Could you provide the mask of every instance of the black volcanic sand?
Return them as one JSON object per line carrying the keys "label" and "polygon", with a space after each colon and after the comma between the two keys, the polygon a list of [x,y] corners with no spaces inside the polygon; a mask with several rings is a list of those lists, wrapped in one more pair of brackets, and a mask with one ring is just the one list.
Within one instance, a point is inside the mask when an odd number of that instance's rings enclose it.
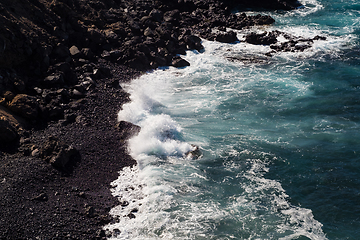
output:
{"label": "black volcanic sand", "polygon": [[116,116],[122,104],[128,100],[128,94],[114,84],[118,80],[125,82],[138,75],[138,73],[125,67],[113,66],[114,78],[103,79],[94,91],[81,103],[78,112],[81,120],[64,126],[59,122],[51,122],[46,129],[31,132],[30,138],[21,140],[40,146],[51,136],[56,136],[65,143],[71,144],[80,152],[81,158],[70,172],[59,171],[55,169],[48,163],[37,157],[26,156],[22,153],[8,154],[2,153],[0,167],[0,199],[0,239],[62,239],[93,239],[104,236],[101,227],[110,222],[109,209],[119,204],[117,200],[109,194],[110,182],[116,179],[119,171],[125,166],[134,165],[135,161],[126,153],[121,132],[116,129]]}

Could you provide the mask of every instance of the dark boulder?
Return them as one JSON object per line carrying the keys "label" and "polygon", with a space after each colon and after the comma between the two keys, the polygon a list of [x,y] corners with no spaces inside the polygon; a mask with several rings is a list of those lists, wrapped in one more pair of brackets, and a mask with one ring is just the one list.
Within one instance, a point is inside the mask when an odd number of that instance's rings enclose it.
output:
{"label": "dark boulder", "polygon": [[185,154],[186,158],[191,159],[199,159],[202,155],[202,153],[199,147],[195,145],[191,145],[195,148],[194,149],[190,151]]}
{"label": "dark boulder", "polygon": [[140,126],[136,125],[126,121],[121,121],[115,125],[116,129],[121,133],[121,140],[127,140],[131,137],[138,134],[140,132],[141,128]]}
{"label": "dark boulder", "polygon": [[14,97],[14,99],[8,104],[8,108],[12,111],[20,115],[21,116],[31,120],[35,120],[38,116],[39,110],[39,105],[35,97],[30,96],[25,94],[19,94]]}
{"label": "dark boulder", "polygon": [[171,65],[177,68],[181,68],[183,67],[190,66],[190,63],[187,61],[178,56],[176,57],[174,57],[172,61],[172,64]]}
{"label": "dark boulder", "polygon": [[256,33],[251,33],[246,36],[245,41],[248,43],[258,45],[268,45],[273,44],[277,42],[277,36],[271,32],[269,33],[265,32],[260,34]]}
{"label": "dark boulder", "polygon": [[289,52],[301,52],[311,47],[312,45],[312,40],[307,41],[303,41],[291,40],[286,42],[270,45],[270,48],[276,51]]}
{"label": "dark boulder", "polygon": [[233,31],[228,31],[230,32],[221,33],[221,32],[216,35],[215,40],[219,42],[228,43],[230,43],[238,41],[238,39],[236,33]]}
{"label": "dark boulder", "polygon": [[192,35],[185,35],[183,39],[184,41],[187,45],[188,49],[194,49],[200,51],[204,49],[203,45],[201,44],[201,40],[198,36]]}

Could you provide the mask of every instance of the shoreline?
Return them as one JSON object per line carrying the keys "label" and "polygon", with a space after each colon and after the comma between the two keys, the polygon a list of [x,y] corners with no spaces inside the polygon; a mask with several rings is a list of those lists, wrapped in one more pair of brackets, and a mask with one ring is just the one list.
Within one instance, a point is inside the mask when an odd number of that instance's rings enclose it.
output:
{"label": "shoreline", "polygon": [[[46,1],[35,4],[26,1],[27,6],[9,1],[9,6],[0,5],[4,18],[0,18],[3,27],[0,31],[5,37],[0,39],[3,49],[0,53],[0,112],[2,117],[10,115],[16,119],[7,118],[10,125],[5,128],[11,140],[2,142],[0,146],[0,239],[102,239],[107,237],[101,227],[115,220],[109,215],[110,209],[119,204],[117,199],[110,194],[110,183],[118,177],[118,173],[123,167],[137,164],[126,152],[126,140],[131,134],[131,126],[117,126],[117,113],[130,97],[118,84],[128,82],[149,70],[165,65],[182,67],[188,64],[180,55],[190,49],[202,49],[200,37],[221,42],[233,42],[238,40],[234,32],[226,32],[226,25],[237,28],[271,24],[274,20],[267,16],[236,16],[229,11],[230,2],[224,1],[205,0],[197,2],[182,1],[165,3],[157,2],[150,6],[139,2],[137,6],[124,6],[113,8],[117,1],[95,1],[92,6],[77,0],[61,1]],[[248,38],[255,44],[269,44],[276,36],[270,34],[266,35],[256,34]],[[21,110],[13,106],[25,94],[25,106]],[[24,13],[24,8],[34,9],[34,17]],[[29,22],[21,22],[15,17],[28,16]],[[38,20],[43,11],[45,21]],[[49,153],[47,146],[55,144]],[[282,8],[274,3],[273,9]],[[218,27],[217,35],[211,32]],[[204,21],[206,14],[210,21]],[[189,11],[199,14],[192,16]],[[292,9],[287,4],[284,9]],[[138,12],[144,15],[139,19]]]}
{"label": "shoreline", "polygon": [[[1,191],[0,213],[1,217],[0,230],[0,239],[34,239],[38,237],[42,239],[95,239],[104,237],[104,232],[100,229],[112,220],[109,214],[110,209],[118,204],[118,200],[111,195],[110,188],[110,183],[118,177],[118,173],[123,167],[137,164],[126,152],[123,132],[116,128],[116,115],[121,106],[127,99],[127,94],[121,89],[112,87],[112,79],[105,79],[82,106],[78,115],[82,117],[81,121],[75,122],[65,126],[58,122],[51,122],[47,128],[32,132],[29,138],[22,140],[36,147],[45,143],[49,137],[55,136],[66,144],[71,144],[79,151],[81,158],[73,167],[72,171],[68,173],[61,172],[40,158],[32,156],[24,156],[21,152],[13,154],[2,154],[1,159],[0,173]],[[138,73],[120,66],[117,71],[122,72],[122,76],[127,82],[131,77],[136,77]]]}

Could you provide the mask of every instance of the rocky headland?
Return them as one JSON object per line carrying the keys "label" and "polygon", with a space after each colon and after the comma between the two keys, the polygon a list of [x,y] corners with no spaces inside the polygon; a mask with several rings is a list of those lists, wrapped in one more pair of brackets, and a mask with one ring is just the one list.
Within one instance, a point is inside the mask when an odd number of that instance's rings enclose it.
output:
{"label": "rocky headland", "polygon": [[[202,39],[229,43],[240,41],[233,30],[239,30],[256,25],[268,25],[274,23],[274,19],[268,16],[260,15],[249,16],[244,13],[234,14],[234,9],[248,9],[291,10],[301,5],[295,0],[261,0],[257,1],[241,0],[137,0],[133,1],[113,0],[0,0],[0,7],[0,239],[101,239],[107,236],[101,227],[114,220],[109,216],[109,210],[119,204],[109,191],[110,182],[117,178],[118,172],[122,167],[137,164],[126,152],[126,141],[137,128],[129,123],[117,123],[116,116],[122,105],[129,100],[129,95],[119,85],[160,66],[186,67],[190,64],[180,57],[189,49],[203,51]],[[277,31],[261,33],[251,33],[242,40],[252,44],[270,45],[273,51],[304,51],[314,40],[326,40],[321,36],[311,39],[303,39]],[[281,34],[289,41],[278,43],[275,38]]]}

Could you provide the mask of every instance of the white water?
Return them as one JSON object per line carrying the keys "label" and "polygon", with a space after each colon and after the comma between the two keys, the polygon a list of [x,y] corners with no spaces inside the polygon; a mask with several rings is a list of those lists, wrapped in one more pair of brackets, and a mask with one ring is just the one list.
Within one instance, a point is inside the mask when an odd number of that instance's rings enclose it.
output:
{"label": "white water", "polygon": [[[272,50],[267,46],[256,46],[242,42],[235,44],[226,44],[204,41],[205,52],[189,51],[185,57],[192,65],[183,69],[170,68],[157,70],[132,81],[130,85],[123,86],[131,95],[131,102],[123,106],[118,116],[119,120],[129,121],[140,126],[141,130],[138,135],[129,140],[129,151],[132,157],[137,160],[138,166],[123,168],[118,179],[112,183],[112,191],[122,204],[111,210],[111,214],[118,219],[117,223],[108,225],[103,228],[113,235],[109,239],[299,239],[306,237],[310,239],[326,239],[321,223],[315,219],[311,210],[292,204],[289,197],[279,181],[266,178],[270,164],[279,161],[287,162],[263,146],[272,145],[280,148],[296,144],[295,137],[302,133],[303,124],[296,119],[277,119],[272,122],[264,121],[264,114],[270,114],[278,108],[291,109],[293,100],[313,96],[311,83],[299,80],[302,76],[299,69],[306,69],[310,63],[305,59],[316,58],[320,61],[329,57],[336,57],[342,48],[348,47],[354,37],[350,34],[343,36],[331,35],[332,29],[321,27],[317,24],[297,25],[288,26],[280,20],[280,24],[269,27],[257,27],[237,34],[240,40],[250,31],[269,31],[277,29],[298,36],[309,38],[319,35],[326,36],[327,41],[315,41],[313,47],[301,53],[276,53],[271,59],[264,54]],[[305,1],[305,7],[285,15],[284,17],[305,16],[312,14],[324,7],[315,1]],[[199,160],[188,157],[187,152],[194,150],[194,145],[199,146],[203,155]],[[277,132],[272,131],[275,123]],[[310,119],[306,124],[313,124]]]}

